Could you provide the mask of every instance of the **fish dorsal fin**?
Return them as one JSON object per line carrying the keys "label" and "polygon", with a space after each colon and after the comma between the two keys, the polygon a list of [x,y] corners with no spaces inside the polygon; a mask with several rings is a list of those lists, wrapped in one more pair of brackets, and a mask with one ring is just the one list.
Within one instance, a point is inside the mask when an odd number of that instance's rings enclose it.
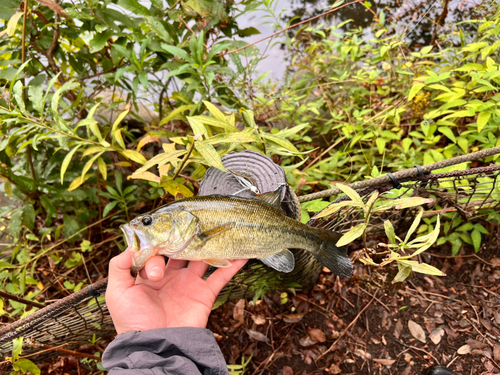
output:
{"label": "fish dorsal fin", "polygon": [[280,252],[265,258],[260,259],[263,263],[272,268],[280,272],[288,273],[294,270],[295,265],[295,261],[294,256],[288,249],[284,249],[284,250]]}
{"label": "fish dorsal fin", "polygon": [[281,196],[284,185],[280,185],[276,190],[264,193],[259,196],[255,197],[254,199],[268,204],[272,206],[277,209],[281,210]]}
{"label": "fish dorsal fin", "polygon": [[233,228],[235,224],[234,222],[229,222],[212,228],[199,234],[198,237],[202,242],[204,242],[224,232]]}

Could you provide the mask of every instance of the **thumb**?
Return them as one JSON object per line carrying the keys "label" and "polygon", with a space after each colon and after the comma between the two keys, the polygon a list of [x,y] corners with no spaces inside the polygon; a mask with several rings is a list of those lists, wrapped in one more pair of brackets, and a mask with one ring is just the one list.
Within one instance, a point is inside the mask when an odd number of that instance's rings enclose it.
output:
{"label": "thumb", "polygon": [[127,248],[123,253],[119,255],[112,258],[109,264],[109,270],[108,285],[107,289],[110,291],[119,290],[123,290],[127,289],[131,287],[135,284],[135,280],[131,275],[130,271],[132,264],[132,252]]}

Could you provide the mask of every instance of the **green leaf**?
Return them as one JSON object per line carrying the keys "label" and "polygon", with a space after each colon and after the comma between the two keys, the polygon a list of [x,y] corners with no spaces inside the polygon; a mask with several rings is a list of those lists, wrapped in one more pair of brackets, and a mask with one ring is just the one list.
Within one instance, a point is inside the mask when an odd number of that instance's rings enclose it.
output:
{"label": "green leaf", "polygon": [[346,194],[352,201],[362,205],[364,204],[361,197],[360,196],[355,190],[348,186],[343,184],[338,183],[334,185],[336,187]]}
{"label": "green leaf", "polygon": [[310,212],[318,212],[322,210],[327,207],[330,203],[331,202],[324,201],[321,199],[316,199],[318,200],[314,200],[307,202],[301,203],[301,207],[306,210]]}
{"label": "green leaf", "polygon": [[392,224],[389,220],[385,220],[387,221],[384,221],[384,229],[387,236],[391,244],[396,244],[396,239],[395,232],[394,228]]}
{"label": "green leaf", "polygon": [[136,0],[118,0],[118,5],[119,5],[137,15],[142,16],[152,16],[151,12],[144,6],[141,4]]}
{"label": "green leaf", "polygon": [[242,29],[237,31],[238,36],[242,37],[246,37],[248,36],[261,34],[261,32],[255,28],[253,27],[247,27],[249,28]]}
{"label": "green leaf", "polygon": [[166,189],[171,195],[175,197],[179,194],[181,194],[185,197],[192,197],[194,193],[190,191],[187,187],[175,180],[168,176],[162,176],[161,179],[160,183],[160,187],[162,187]]}
{"label": "green leaf", "polygon": [[206,138],[209,138],[209,133],[203,123],[197,119],[192,117],[187,117],[187,119],[193,131],[193,135],[203,134]]}
{"label": "green leaf", "polygon": [[413,142],[414,141],[410,138],[406,138],[402,140],[403,151],[406,153],[408,153],[409,150]]}
{"label": "green leaf", "polygon": [[472,243],[474,247],[476,254],[479,250],[481,245],[482,239],[481,233],[478,229],[474,229],[471,234]]}
{"label": "green leaf", "polygon": [[424,263],[418,263],[417,261],[407,260],[398,260],[398,264],[399,263],[407,267],[411,267],[412,271],[430,275],[442,276],[446,276],[443,272],[436,268],[428,264]]}
{"label": "green leaf", "polygon": [[73,235],[80,230],[80,227],[77,221],[71,216],[67,214],[64,214],[63,217],[64,226],[63,229],[63,233],[66,239],[67,239]]}
{"label": "green leaf", "polygon": [[40,197],[40,201],[47,214],[47,216],[52,217],[56,216],[57,215],[57,211],[51,199],[45,195],[41,195]]}
{"label": "green leaf", "polygon": [[26,203],[23,207],[23,215],[22,213],[24,223],[28,229],[32,230],[34,229],[35,219],[36,219],[35,215],[35,211],[33,205],[30,203]]}
{"label": "green leaf", "polygon": [[213,117],[205,116],[193,116],[189,118],[192,118],[206,125],[213,126],[225,129],[225,130],[233,132],[238,131],[238,130],[235,126],[231,124],[226,120],[221,120]]}
{"label": "green leaf", "polygon": [[28,97],[32,104],[34,109],[41,115],[43,115],[44,109],[44,105],[45,103],[43,99],[43,89],[42,85],[34,85],[30,82],[28,90]]}
{"label": "green leaf", "polygon": [[8,228],[11,234],[14,238],[17,238],[21,230],[22,218],[22,213],[23,213],[21,209],[18,209],[11,217]]}
{"label": "green leaf", "polygon": [[421,219],[423,215],[423,211],[424,211],[422,207],[421,208],[420,206],[419,211],[414,220],[409,230],[408,231],[404,241],[406,243],[408,242],[411,236],[415,231],[418,227],[420,223]]}
{"label": "green leaf", "polygon": [[260,133],[260,134],[262,138],[277,144],[287,150],[295,154],[299,154],[299,152],[295,146],[289,141],[285,139],[278,136],[263,132]]}
{"label": "green leaf", "polygon": [[403,265],[400,265],[398,261],[398,263],[399,271],[394,278],[392,282],[393,283],[397,283],[402,282],[407,279],[410,275],[411,273],[411,267]]}
{"label": "green leaf", "polygon": [[256,143],[260,141],[257,135],[253,134],[256,129],[247,129],[246,131],[225,133],[214,136],[207,139],[204,143],[213,145],[223,143],[235,143],[239,144],[246,143]]}
{"label": "green leaf", "polygon": [[337,241],[336,246],[341,247],[347,245],[363,235],[364,232],[368,224],[362,223],[354,227],[353,227]]}
{"label": "green leaf", "polygon": [[377,147],[379,153],[383,155],[385,151],[386,141],[384,138],[379,137],[376,139],[376,143]]}
{"label": "green leaf", "polygon": [[21,81],[17,81],[13,87],[14,97],[17,103],[20,110],[24,115],[28,115],[23,98],[23,86]]}
{"label": "green leaf", "polygon": [[443,134],[450,140],[454,143],[458,143],[457,142],[455,135],[454,135],[452,130],[448,127],[444,127],[438,127],[438,129],[437,130]]}
{"label": "green leaf", "polygon": [[163,24],[158,18],[154,17],[145,17],[145,20],[148,26],[150,26],[151,30],[155,32],[159,37],[168,43],[173,43],[174,41],[168,32]]}
{"label": "green leaf", "polygon": [[82,171],[81,176],[82,184],[85,179],[85,176],[88,171],[89,171],[93,164],[104,152],[103,150],[88,160],[84,167]]}
{"label": "green leaf", "polygon": [[103,212],[102,216],[105,217],[109,214],[108,213],[120,202],[117,200],[113,201],[112,201],[106,205],[103,211]]}
{"label": "green leaf", "polygon": [[477,128],[478,133],[481,133],[482,129],[485,127],[489,120],[491,116],[491,113],[489,112],[482,112],[478,115],[477,122]]}
{"label": "green leaf", "polygon": [[20,338],[13,339],[13,344],[12,359],[15,361],[17,361],[19,357],[22,352],[23,344],[24,337],[18,337]]}
{"label": "green leaf", "polygon": [[457,140],[457,142],[459,146],[462,150],[464,153],[468,153],[468,139],[464,137],[459,137]]}
{"label": "green leaf", "polygon": [[425,85],[424,83],[417,83],[413,85],[409,93],[408,100],[409,101],[411,101],[421,90]]}
{"label": "green leaf", "polygon": [[385,211],[393,207],[395,207],[398,209],[410,208],[411,207],[420,206],[424,204],[433,202],[433,200],[429,198],[415,197],[409,197],[407,198],[403,198],[385,201],[381,205],[377,206],[373,209],[373,212]]}
{"label": "green leaf", "polygon": [[101,33],[97,33],[89,43],[89,49],[90,53],[95,53],[101,51],[107,43],[110,38],[114,35],[114,31],[109,29]]}
{"label": "green leaf", "polygon": [[184,50],[180,48],[174,46],[163,44],[162,43],[162,48],[173,55],[178,58],[186,61],[192,64],[195,64],[195,62],[191,56]]}
{"label": "green leaf", "polygon": [[203,101],[206,107],[209,111],[215,118],[219,120],[226,121],[226,117],[215,105],[210,102],[206,101]]}
{"label": "green leaf", "polygon": [[201,142],[195,142],[195,147],[196,149],[206,161],[208,165],[219,169],[226,172],[226,170],[222,163],[221,157],[212,145]]}

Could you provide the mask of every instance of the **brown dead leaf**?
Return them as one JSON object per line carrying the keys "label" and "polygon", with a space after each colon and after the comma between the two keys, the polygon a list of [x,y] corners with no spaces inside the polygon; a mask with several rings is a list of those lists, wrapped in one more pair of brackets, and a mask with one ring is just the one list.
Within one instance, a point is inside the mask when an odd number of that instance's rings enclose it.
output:
{"label": "brown dead leaf", "polygon": [[246,300],[244,299],[240,299],[235,305],[233,311],[233,319],[234,319],[239,322],[243,321],[244,319],[244,311]]}
{"label": "brown dead leaf", "polygon": [[266,322],[265,316],[261,315],[252,315],[252,320],[253,320],[255,324],[260,325],[264,325]]}
{"label": "brown dead leaf", "polygon": [[297,323],[300,321],[301,321],[305,314],[303,313],[296,313],[294,314],[283,314],[283,320],[287,323]]}
{"label": "brown dead leaf", "polygon": [[282,371],[283,375],[293,375],[294,373],[293,374],[293,369],[289,366],[284,366]]}
{"label": "brown dead leaf", "polygon": [[403,325],[400,319],[396,322],[394,334],[395,338],[398,339],[401,337],[401,333],[403,329]]}
{"label": "brown dead leaf", "polygon": [[496,362],[500,361],[500,344],[495,344],[494,346],[493,353],[493,357]]}
{"label": "brown dead leaf", "polygon": [[311,346],[316,344],[317,342],[313,340],[308,336],[307,336],[305,337],[304,337],[299,340],[299,344],[304,347],[306,347]]}
{"label": "brown dead leaf", "polygon": [[441,340],[445,333],[444,329],[440,327],[438,327],[432,331],[429,337],[434,344],[437,345],[441,342]]}
{"label": "brown dead leaf", "polygon": [[500,313],[499,311],[495,311],[494,314],[495,321],[497,326],[500,326]]}
{"label": "brown dead leaf", "polygon": [[359,348],[354,351],[354,354],[366,360],[368,360],[372,358],[371,354],[366,351],[361,349],[362,348]]}
{"label": "brown dead leaf", "polygon": [[493,267],[500,267],[500,258],[496,257],[494,257],[490,260],[490,264],[491,263]]}
{"label": "brown dead leaf", "polygon": [[326,341],[326,337],[325,333],[321,330],[317,328],[309,328],[309,335],[313,341],[322,343]]}
{"label": "brown dead leaf", "polygon": [[38,1],[40,4],[49,8],[57,14],[62,17],[66,18],[70,18],[68,14],[65,13],[63,8],[58,4],[51,0],[38,0]]}
{"label": "brown dead leaf", "polygon": [[489,346],[488,344],[477,340],[471,339],[467,339],[466,343],[470,346],[471,349],[483,349]]}
{"label": "brown dead leaf", "polygon": [[389,366],[393,364],[397,360],[391,359],[373,359],[373,361],[380,364],[385,366]]}
{"label": "brown dead leaf", "polygon": [[425,332],[421,326],[417,323],[410,319],[408,322],[408,327],[410,332],[414,338],[425,344],[426,342],[426,336]]}
{"label": "brown dead leaf", "polygon": [[250,337],[251,338],[258,341],[267,343],[269,340],[266,335],[265,335],[260,332],[250,329],[246,329],[246,331]]}
{"label": "brown dead leaf", "polygon": [[326,371],[331,374],[341,374],[342,372],[342,370],[336,364],[332,364]]}
{"label": "brown dead leaf", "polygon": [[461,355],[465,355],[471,353],[472,349],[468,344],[462,346],[457,350],[457,354]]}

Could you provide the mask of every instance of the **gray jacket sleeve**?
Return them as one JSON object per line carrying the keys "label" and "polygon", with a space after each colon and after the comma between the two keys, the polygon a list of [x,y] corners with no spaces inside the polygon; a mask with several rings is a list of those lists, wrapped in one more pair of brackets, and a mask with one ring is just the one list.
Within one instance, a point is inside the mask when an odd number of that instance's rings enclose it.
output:
{"label": "gray jacket sleeve", "polygon": [[225,375],[229,374],[224,358],[216,341],[211,331],[207,329],[187,327],[181,328],[167,328],[157,329],[140,332],[130,332],[118,335],[107,347],[102,358],[102,365],[109,371],[108,375],[161,375],[165,374],[172,375]]}

